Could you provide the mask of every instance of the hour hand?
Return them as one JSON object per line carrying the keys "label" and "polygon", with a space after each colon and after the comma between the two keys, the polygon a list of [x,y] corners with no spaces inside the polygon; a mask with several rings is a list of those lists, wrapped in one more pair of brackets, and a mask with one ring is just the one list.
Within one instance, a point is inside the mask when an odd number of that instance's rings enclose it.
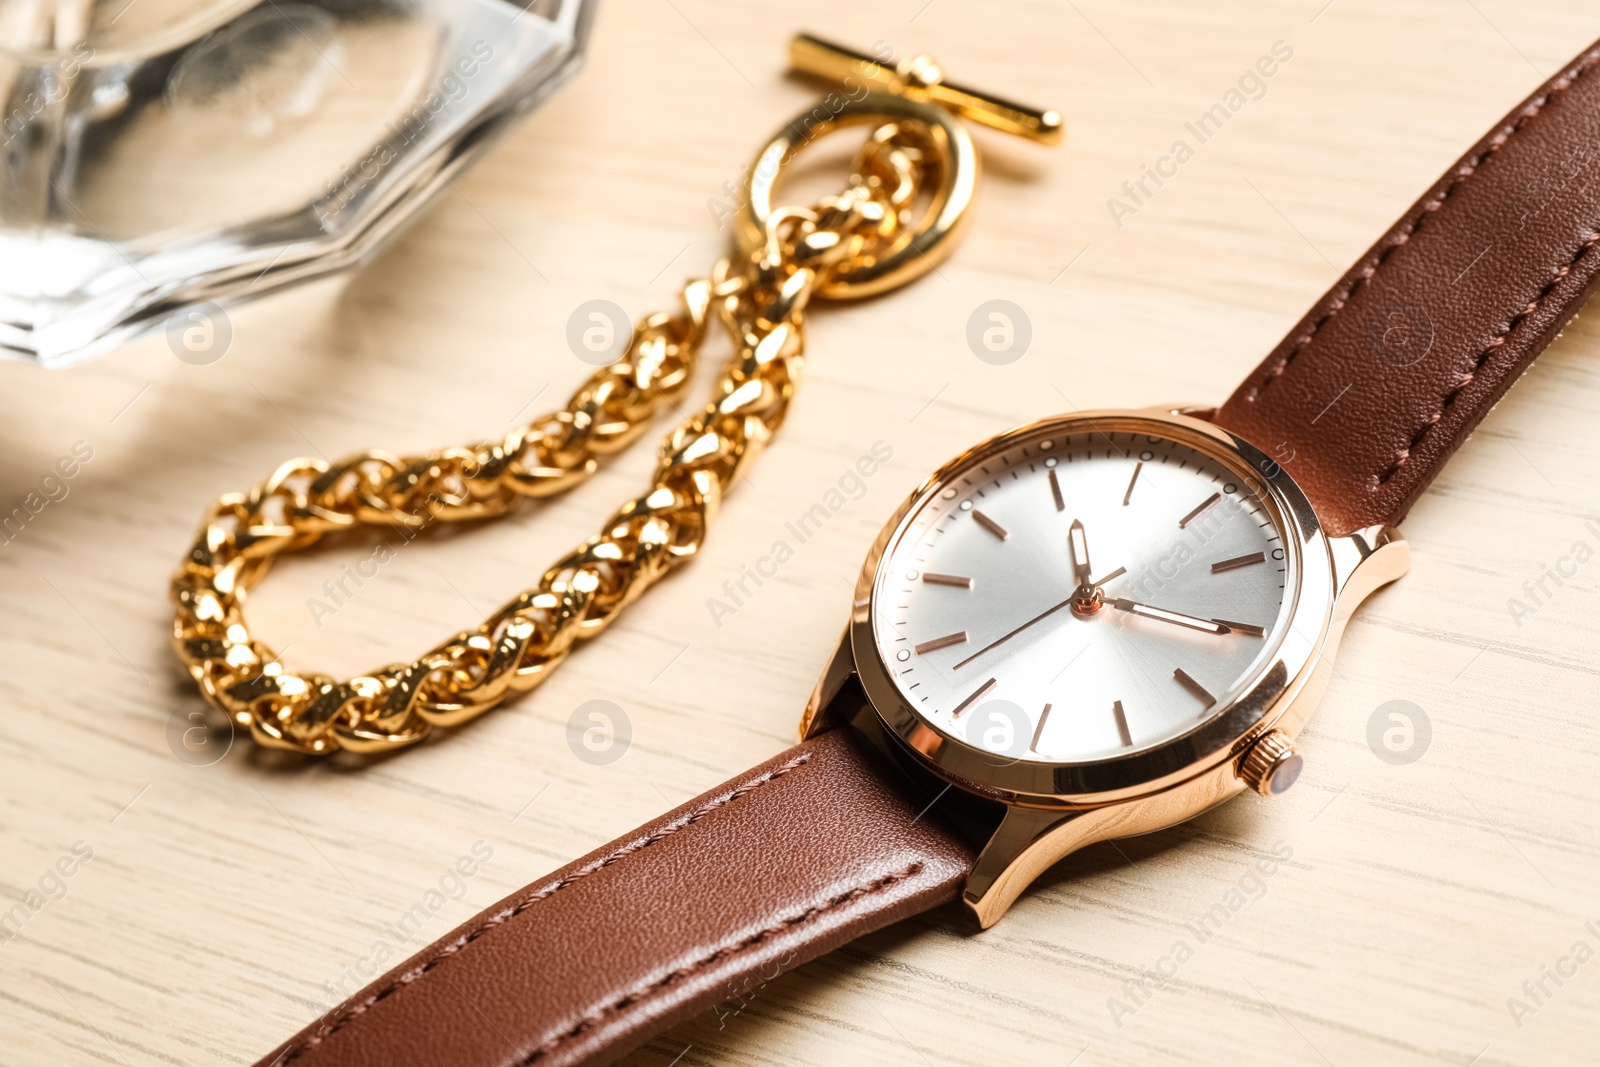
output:
{"label": "hour hand", "polygon": [[1107,601],[1110,606],[1139,616],[1208,633],[1221,635],[1234,632],[1231,628],[1214,620],[1206,619],[1138,603],[1125,598],[1115,598]]}
{"label": "hour hand", "polygon": [[1085,529],[1081,521],[1074,519],[1069,529],[1069,547],[1073,562],[1074,580],[1080,588],[1092,588],[1090,558],[1086,538]]}

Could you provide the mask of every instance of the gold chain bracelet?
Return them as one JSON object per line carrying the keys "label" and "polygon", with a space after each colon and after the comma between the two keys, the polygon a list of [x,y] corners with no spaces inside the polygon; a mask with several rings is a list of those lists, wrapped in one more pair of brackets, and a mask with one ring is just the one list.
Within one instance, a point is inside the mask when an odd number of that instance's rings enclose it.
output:
{"label": "gold chain bracelet", "polygon": [[[883,291],[930,269],[951,250],[976,182],[976,158],[966,133],[945,106],[1011,131],[1050,141],[1050,113],[1033,115],[958,89],[959,108],[925,56],[889,69],[870,58],[800,37],[790,47],[796,64],[861,91],[834,94],[781,130],[745,175],[734,253],[718,262],[710,278],[684,285],[680,311],[643,318],[623,356],[594,373],[564,407],[511,431],[503,438],[408,458],[370,450],[330,463],[310,458],[291,459],[249,492],[224,495],[206,511],[197,540],[172,580],[175,647],[204,697],[261,744],[309,754],[380,751],[421,741],[434,726],[455,726],[542,682],[581,640],[598,634],[637,596],[697,551],[730,484],[781,426],[802,366],[804,310],[812,296],[851,297]],[[663,442],[650,488],[616,511],[597,533],[546,570],[540,580],[472,629],[460,632],[419,657],[345,680],[287,669],[245,624],[243,602],[278,554],[311,546],[329,533],[365,525],[422,529],[434,523],[505,516],[526,497],[554,496],[589,478],[601,457],[620,451],[643,434],[662,405],[684,392],[713,312],[730,332],[734,349],[705,408],[679,425]],[[804,145],[837,127],[863,124],[872,127],[843,191],[806,208],[770,207],[778,173]]]}

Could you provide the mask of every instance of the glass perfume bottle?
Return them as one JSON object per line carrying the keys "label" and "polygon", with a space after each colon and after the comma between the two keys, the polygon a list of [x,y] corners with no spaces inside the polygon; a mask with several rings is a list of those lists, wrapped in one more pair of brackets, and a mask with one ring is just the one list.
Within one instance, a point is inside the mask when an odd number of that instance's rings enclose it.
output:
{"label": "glass perfume bottle", "polygon": [[583,56],[594,0],[0,0],[0,354],[56,367],[99,355],[198,302],[227,304],[355,265],[396,230],[514,119],[533,107],[575,70]]}

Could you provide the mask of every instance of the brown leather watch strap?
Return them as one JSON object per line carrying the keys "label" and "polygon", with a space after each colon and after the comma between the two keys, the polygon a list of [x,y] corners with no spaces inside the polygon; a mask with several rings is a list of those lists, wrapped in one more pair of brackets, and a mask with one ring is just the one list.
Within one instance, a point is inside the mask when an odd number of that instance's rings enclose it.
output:
{"label": "brown leather watch strap", "polygon": [[1514,110],[1437,182],[1324,296],[1216,413],[1216,422],[1252,442],[1285,468],[1311,498],[1330,533],[1345,533],[1373,524],[1398,522],[1442,466],[1535,356],[1550,343],[1595,288],[1600,267],[1600,48],[1599,44],[1583,53]]}
{"label": "brown leather watch strap", "polygon": [[880,763],[850,730],[839,729],[803,743],[512,895],[380,978],[260,1061],[285,1067],[482,1067],[591,1065],[609,1062],[662,1030],[726,1002],[734,1007],[777,974],[869,932],[956,898],[976,856],[969,846],[896,786],[899,772]]}

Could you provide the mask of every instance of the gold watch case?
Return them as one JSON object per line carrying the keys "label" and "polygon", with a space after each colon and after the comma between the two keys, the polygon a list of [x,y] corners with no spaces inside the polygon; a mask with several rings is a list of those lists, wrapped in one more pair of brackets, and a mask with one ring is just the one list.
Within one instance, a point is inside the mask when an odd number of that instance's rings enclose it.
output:
{"label": "gold watch case", "polygon": [[[984,928],[994,924],[1037,875],[1059,860],[1092,842],[1147,833],[1181,823],[1249,788],[1246,778],[1262,760],[1246,765],[1251,749],[1264,740],[1280,751],[1293,742],[1323,693],[1346,623],[1357,606],[1377,588],[1406,574],[1410,549],[1394,527],[1377,526],[1341,536],[1327,536],[1310,501],[1287,473],[1252,444],[1215,425],[1183,413],[1190,408],[1090,411],[1040,420],[986,440],[950,460],[910,494],[885,524],[868,553],[856,583],[851,617],[840,646],[818,683],[801,724],[802,738],[838,725],[830,713],[844,685],[854,675],[888,734],[918,763],[953,786],[1003,803],[1005,814],[969,876],[962,899]],[[880,563],[890,552],[917,506],[975,463],[1028,437],[1086,432],[1149,432],[1207,453],[1250,485],[1275,515],[1287,547],[1286,596],[1291,602],[1288,623],[1274,636],[1275,646],[1236,687],[1218,697],[1219,711],[1187,733],[1152,747],[1105,759],[1071,763],[1020,761],[979,749],[923,720],[903,699],[879,653],[870,622]]]}

